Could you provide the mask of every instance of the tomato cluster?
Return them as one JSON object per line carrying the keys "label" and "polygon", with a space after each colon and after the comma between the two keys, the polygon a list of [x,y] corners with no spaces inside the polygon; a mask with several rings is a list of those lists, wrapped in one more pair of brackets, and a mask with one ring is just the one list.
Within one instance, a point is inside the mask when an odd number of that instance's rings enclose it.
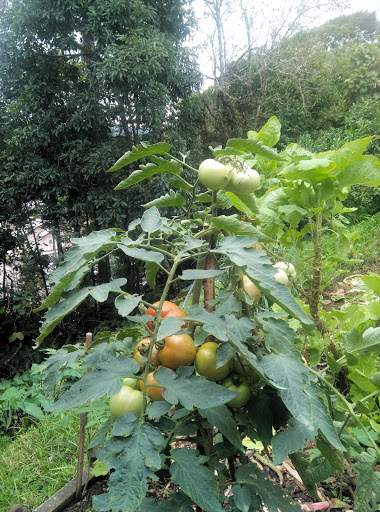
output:
{"label": "tomato cluster", "polygon": [[[157,367],[147,375],[147,387],[146,394],[152,402],[164,400],[162,393],[164,387],[157,386],[157,382],[153,376],[156,369],[164,366],[175,370],[182,366],[187,366],[193,364],[196,353],[194,342],[190,335],[186,334],[179,334],[166,337],[164,340],[154,345],[151,351],[149,359],[149,364]],[[125,378],[120,392],[110,398],[109,404],[112,415],[116,418],[127,412],[133,412],[137,415],[141,414],[143,407],[143,395],[144,385],[143,381],[136,378]],[[145,365],[149,350],[151,338],[144,338],[137,343],[134,349],[133,357],[139,364],[141,368]],[[170,301],[164,301],[161,310],[161,318],[173,317],[172,316],[181,318],[186,316],[183,310]],[[156,317],[157,313],[155,309],[149,307],[146,314]],[[154,331],[154,322],[150,320],[147,324],[148,329]],[[185,319],[182,328],[186,328],[188,323]],[[152,305],[158,307],[159,301]],[[136,389],[138,383],[140,391]]]}
{"label": "tomato cluster", "polygon": [[[223,386],[239,394],[227,404],[231,407],[236,408],[244,406],[250,398],[251,391],[248,381],[241,375],[232,358],[222,366],[217,367],[217,356],[218,342],[206,342],[197,349],[191,336],[187,334],[176,334],[165,338],[163,344],[161,340],[151,348],[149,360],[149,364],[155,367],[147,376],[147,387],[146,394],[152,402],[164,400],[163,389],[154,378],[154,371],[162,366],[175,370],[182,366],[188,366],[194,364],[198,374],[214,382],[218,381]],[[142,379],[136,378],[125,378],[120,392],[110,398],[109,404],[112,415],[116,418],[127,412],[133,412],[137,415],[141,414],[144,405],[143,400],[144,383]],[[136,344],[132,355],[142,368],[149,353],[151,338],[145,338]],[[177,305],[165,300],[161,312],[161,319],[169,316],[186,317],[185,313]],[[146,313],[156,317],[156,310],[149,308]],[[147,326],[151,331],[154,327],[150,321]],[[187,321],[184,321],[183,327],[187,327]],[[154,306],[159,305],[158,301]]]}
{"label": "tomato cluster", "polygon": [[249,384],[247,380],[237,373],[234,367],[234,360],[230,359],[227,363],[217,368],[217,355],[218,343],[214,342],[206,342],[198,349],[195,361],[195,367],[198,374],[206,377],[206,379],[214,381],[221,381],[220,384],[230,390],[239,393],[237,396],[226,404],[233,408],[239,408],[245,405],[250,398],[251,392]]}
{"label": "tomato cluster", "polygon": [[213,190],[219,190],[224,189],[233,192],[237,194],[248,195],[257,190],[260,184],[260,176],[256,170],[252,169],[246,162],[238,160],[232,163],[225,164],[212,159],[207,159],[200,164],[198,171],[198,177],[200,182],[207,187]]}

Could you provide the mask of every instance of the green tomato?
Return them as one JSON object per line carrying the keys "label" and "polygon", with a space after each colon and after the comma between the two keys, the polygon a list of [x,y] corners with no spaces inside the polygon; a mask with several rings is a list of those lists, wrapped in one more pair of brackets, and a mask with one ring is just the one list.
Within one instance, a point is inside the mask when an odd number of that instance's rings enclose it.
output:
{"label": "green tomato", "polygon": [[218,381],[223,379],[230,373],[232,366],[232,360],[229,361],[224,365],[218,368],[216,367],[217,357],[217,353],[218,343],[212,342],[205,342],[198,350],[195,359],[195,367],[197,372],[202,376],[206,377],[206,379],[213,381]]}
{"label": "green tomato", "polygon": [[296,278],[296,271],[294,265],[290,263],[284,262],[283,261],[275,264],[274,267],[284,271],[288,276],[289,278],[294,279]]}
{"label": "green tomato", "polygon": [[133,389],[137,389],[138,385],[138,379],[130,378],[123,378],[123,386],[127,386],[132,388]]}
{"label": "green tomato", "polygon": [[230,179],[229,172],[230,171],[226,166],[219,162],[215,160],[211,159],[207,159],[201,163],[198,172],[198,177],[201,183],[207,187],[213,190],[218,190],[222,189],[226,186]]}
{"label": "green tomato", "polygon": [[221,382],[221,385],[226,388],[239,394],[234,398],[227,403],[230,407],[235,408],[239,408],[244,406],[248,401],[251,395],[251,391],[247,380],[239,375],[235,374],[231,374]]}
{"label": "green tomato", "polygon": [[113,417],[118,418],[122,415],[128,412],[135,413],[138,417],[143,410],[144,404],[143,393],[128,386],[124,385],[119,393],[115,395],[110,398],[109,403],[110,411]]}
{"label": "green tomato", "polygon": [[286,286],[290,285],[289,284],[289,281],[287,273],[283,270],[280,269],[279,268],[277,273],[274,277],[277,282]]}
{"label": "green tomato", "polygon": [[260,177],[259,173],[255,170],[250,168],[247,164],[243,162],[241,166],[233,167],[230,165],[226,166],[230,171],[230,179],[228,183],[225,187],[226,190],[239,194],[244,195],[248,195],[257,190],[260,184]]}

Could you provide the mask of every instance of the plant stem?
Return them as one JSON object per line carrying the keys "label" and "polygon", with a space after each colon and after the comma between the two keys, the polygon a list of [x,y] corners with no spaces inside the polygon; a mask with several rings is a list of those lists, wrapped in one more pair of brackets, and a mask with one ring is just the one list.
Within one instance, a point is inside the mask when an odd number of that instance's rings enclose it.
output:
{"label": "plant stem", "polygon": [[198,173],[198,170],[188,164],[173,156],[168,153],[165,153],[166,156],[180,163],[181,163],[181,165],[186,167],[191,170],[197,173]]}
{"label": "plant stem", "polygon": [[310,368],[309,367],[309,371],[316,376],[317,376],[320,381],[338,396],[341,401],[345,404],[350,414],[355,420],[358,425],[363,431],[366,435],[368,439],[373,446],[376,452],[378,459],[380,459],[380,449],[377,444],[367,430],[360,419],[355,412],[350,402],[346,400],[344,396],[326,379],[321,375],[317,372]]}

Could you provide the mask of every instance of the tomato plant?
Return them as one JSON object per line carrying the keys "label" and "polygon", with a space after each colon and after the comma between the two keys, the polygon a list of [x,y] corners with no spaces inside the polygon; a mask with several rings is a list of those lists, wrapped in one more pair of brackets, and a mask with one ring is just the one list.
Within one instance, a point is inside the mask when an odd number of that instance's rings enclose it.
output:
{"label": "tomato plant", "polygon": [[[60,369],[75,361],[83,365],[82,377],[49,408],[59,412],[107,397],[114,403],[121,392],[129,397],[102,425],[89,444],[110,473],[108,493],[93,498],[94,510],[115,512],[193,510],[195,505],[206,512],[259,510],[263,503],[270,511],[296,512],[300,507],[285,496],[283,486],[274,483],[251,459],[242,442],[247,437],[264,445],[265,464],[278,473],[277,467],[289,458],[313,496],[317,496],[317,484],[335,473],[341,474],[355,449],[355,470],[361,479],[354,497],[362,511],[373,505],[378,486],[376,467],[380,459],[380,450],[376,441],[380,429],[376,363],[380,329],[364,320],[359,327],[342,334],[342,354],[336,357],[327,348],[321,368],[312,343],[318,339],[312,305],[301,301],[287,275],[296,276],[292,267],[274,268],[289,240],[299,240],[304,235],[311,235],[315,250],[312,280],[320,292],[320,238],[323,220],[336,224],[346,187],[358,182],[373,186],[380,186],[380,164],[375,157],[361,156],[370,140],[355,141],[337,150],[315,156],[293,143],[281,152],[273,148],[280,136],[280,123],[274,116],[257,132],[248,132],[248,139],[231,139],[213,151],[212,165],[207,159],[198,170],[173,155],[169,143],[139,144],[121,157],[109,171],[114,172],[141,159],[149,159],[117,185],[119,190],[166,173],[174,190],[144,205],[144,214],[130,223],[127,230],[104,229],[77,240],[51,278],[53,290],[39,309],[48,309],[36,344],[41,343],[63,319],[90,296],[97,301],[113,300],[116,310],[127,325],[115,333],[99,333],[90,352],[80,345],[64,347],[46,360],[46,386],[53,391],[62,374]],[[128,293],[128,284],[123,277],[92,287],[82,278],[105,257],[120,252],[144,264],[147,283],[156,293],[156,276],[165,284],[154,305],[142,295]],[[238,185],[230,189],[233,165],[237,161],[236,181],[240,172],[252,178],[247,166],[254,166],[260,173],[261,184],[256,198]],[[172,478],[176,490],[160,503],[146,496],[149,483],[161,477],[163,471]],[[259,304],[244,287],[243,276],[262,292]],[[138,379],[140,391],[120,385],[122,379]],[[133,355],[138,340],[145,348],[144,360]],[[353,384],[338,390],[338,373]],[[160,366],[153,374],[151,365],[157,347]],[[176,208],[175,215],[160,215],[160,208]],[[276,281],[276,274],[285,275],[286,286]],[[181,174],[185,166],[193,175],[186,180]],[[364,444],[356,442],[355,429],[360,431]],[[173,289],[181,290],[177,298],[173,297]],[[181,308],[171,301],[183,300]],[[345,311],[332,313],[345,318]],[[313,458],[307,449],[312,442]],[[219,461],[230,459],[229,467]],[[138,417],[121,412],[136,412]]]}

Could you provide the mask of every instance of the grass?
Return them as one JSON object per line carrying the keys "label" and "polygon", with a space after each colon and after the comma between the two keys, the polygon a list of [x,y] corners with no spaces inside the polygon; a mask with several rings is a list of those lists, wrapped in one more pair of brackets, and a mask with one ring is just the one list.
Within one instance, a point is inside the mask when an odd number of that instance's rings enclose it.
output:
{"label": "grass", "polygon": [[44,420],[37,422],[27,428],[22,428],[18,434],[13,440],[5,436],[0,438],[0,512],[5,512],[12,504],[22,504],[33,510],[68,482],[75,475],[76,469],[77,446],[79,429],[79,416],[70,412],[55,416],[47,415]]}

